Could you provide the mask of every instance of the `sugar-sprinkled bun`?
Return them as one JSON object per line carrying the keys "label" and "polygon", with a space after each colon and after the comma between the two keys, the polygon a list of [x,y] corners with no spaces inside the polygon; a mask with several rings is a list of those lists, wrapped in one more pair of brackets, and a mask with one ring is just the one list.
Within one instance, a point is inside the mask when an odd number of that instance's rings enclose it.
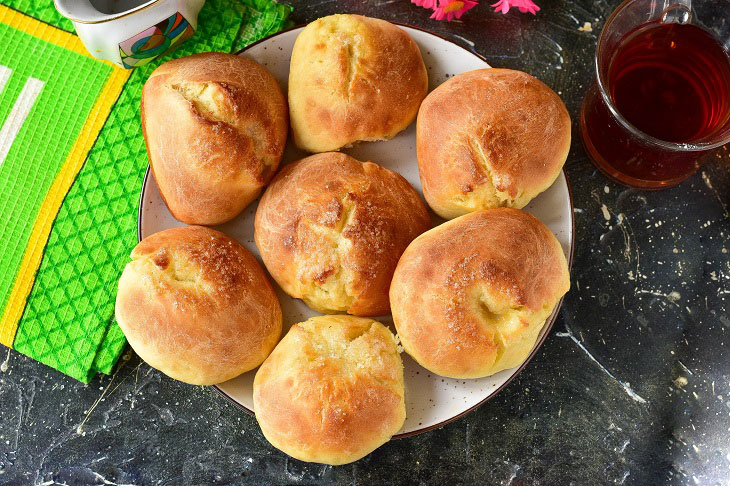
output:
{"label": "sugar-sprinkled bun", "polygon": [[523,208],[536,196],[551,186],[560,173],[569,151],[571,139],[571,124],[568,112],[559,96],[542,82],[523,72],[504,69],[482,69],[456,75],[431,92],[421,105],[417,123],[417,146],[419,171],[425,198],[432,209],[447,220],[477,210],[498,207]]}
{"label": "sugar-sprinkled bun", "polygon": [[559,242],[546,226],[530,214],[517,209],[499,208],[474,212],[443,224],[425,233],[413,241],[405,251],[395,272],[390,291],[393,318],[402,344],[407,352],[423,366],[438,375],[456,378],[480,378],[520,365],[531,351],[546,320],[570,286],[568,266]]}
{"label": "sugar-sprinkled bun", "polygon": [[297,38],[291,56],[288,92],[291,124],[295,142],[298,147],[309,152],[323,152],[335,150],[358,141],[372,141],[389,139],[405,128],[415,119],[420,103],[426,95],[428,86],[427,72],[418,47],[413,39],[403,30],[387,21],[356,15],[331,15],[317,20],[306,26]]}
{"label": "sugar-sprinkled bun", "polygon": [[344,154],[331,152],[311,156],[284,167],[261,198],[255,218],[255,241],[267,269],[288,295],[303,299],[311,308],[324,313],[344,312],[362,316],[376,316],[390,313],[388,291],[393,272],[401,254],[412,240],[431,226],[428,212],[419,195],[402,176],[371,162],[364,163]]}
{"label": "sugar-sprinkled bun", "polygon": [[164,201],[175,218],[188,224],[218,225],[232,219],[257,197],[276,172],[283,152],[288,130],[287,102],[273,75],[262,65],[237,55],[210,52],[185,57],[164,63],[151,74],[144,87],[141,100],[141,119],[152,171]]}
{"label": "sugar-sprinkled bun", "polygon": [[263,433],[272,445],[298,460],[335,465],[356,461],[388,441],[403,425],[405,418],[403,367],[394,336],[386,327],[374,320],[349,316],[322,316],[294,325],[256,373],[253,388],[254,411]]}
{"label": "sugar-sprinkled bun", "polygon": [[269,354],[280,337],[282,322],[281,308],[272,286],[254,256],[236,241],[222,233],[205,227],[190,226],[162,231],[143,239],[131,253],[132,261],[126,266],[120,279],[116,303],[116,319],[133,349],[148,364],[173,378],[190,384],[209,385],[226,381],[258,366]]}

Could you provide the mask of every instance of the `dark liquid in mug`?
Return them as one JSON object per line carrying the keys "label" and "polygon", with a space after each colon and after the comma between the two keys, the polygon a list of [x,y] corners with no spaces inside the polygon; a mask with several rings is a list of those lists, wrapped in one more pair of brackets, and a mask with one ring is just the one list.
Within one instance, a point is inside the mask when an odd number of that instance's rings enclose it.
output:
{"label": "dark liquid in mug", "polygon": [[110,15],[122,13],[136,8],[148,2],[150,0],[91,0],[92,6],[102,13]]}
{"label": "dark liquid in mug", "polygon": [[730,62],[727,54],[716,39],[700,28],[693,25],[669,24],[650,24],[630,35],[619,46],[610,65],[608,85],[616,108],[630,123],[643,132],[661,140],[678,143],[697,141],[710,136],[725,126],[730,115]]}
{"label": "dark liquid in mug", "polygon": [[[730,59],[720,43],[709,33],[694,25],[668,24],[653,22],[639,27],[622,39],[612,58],[608,71],[607,88],[615,107],[628,122],[646,134],[667,142],[686,143],[709,141],[728,128],[730,121]],[[581,127],[586,148],[600,167],[611,176],[621,181],[650,188],[657,188],[678,183],[699,168],[701,152],[672,152],[655,145],[645,143],[622,127],[609,112],[595,85],[587,95],[581,116]]]}

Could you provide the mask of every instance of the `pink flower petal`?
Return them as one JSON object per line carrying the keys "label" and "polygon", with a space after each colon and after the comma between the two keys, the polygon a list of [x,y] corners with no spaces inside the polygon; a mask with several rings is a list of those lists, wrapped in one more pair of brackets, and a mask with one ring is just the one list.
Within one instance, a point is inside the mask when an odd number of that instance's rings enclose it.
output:
{"label": "pink flower petal", "polygon": [[[499,11],[503,10],[504,7],[505,0],[500,0],[495,3],[490,5],[495,9],[495,12],[499,12]],[[503,11],[502,11],[502,13],[506,13]]]}
{"label": "pink flower petal", "polygon": [[454,12],[454,14],[458,20],[462,15],[469,10],[475,7],[477,4],[476,2],[465,0],[462,8]]}
{"label": "pink flower petal", "polygon": [[534,16],[541,8],[535,4],[530,0],[500,0],[491,6],[494,7],[496,12],[500,12],[506,14],[512,7],[516,7],[520,12],[525,13],[532,13]]}
{"label": "pink flower petal", "polygon": [[436,20],[443,20],[445,16],[445,14],[443,10],[443,8],[436,8],[430,18]]}
{"label": "pink flower petal", "polygon": [[463,14],[477,5],[477,2],[470,0],[438,0],[438,6],[434,9],[434,13],[431,15],[431,19],[451,21],[455,18],[460,18]]}
{"label": "pink flower petal", "polygon": [[437,6],[437,1],[439,0],[411,0],[411,4],[412,3],[418,6],[428,9],[435,9]]}

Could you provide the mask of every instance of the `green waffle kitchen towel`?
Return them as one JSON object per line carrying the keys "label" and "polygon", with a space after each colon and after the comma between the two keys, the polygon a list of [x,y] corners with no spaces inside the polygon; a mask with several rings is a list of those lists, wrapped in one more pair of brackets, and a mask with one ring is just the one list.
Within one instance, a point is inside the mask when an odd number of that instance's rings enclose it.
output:
{"label": "green waffle kitchen towel", "polygon": [[[0,206],[5,214],[20,215],[12,225],[0,220],[0,239],[16,243],[8,262],[0,260],[5,277],[0,277],[0,315],[4,315],[12,303],[22,311],[12,345],[15,349],[87,384],[97,372],[110,374],[125,345],[125,338],[113,319],[116,284],[130,252],[137,242],[137,216],[140,188],[148,161],[139,119],[139,101],[144,82],[158,64],[172,58],[207,51],[235,52],[251,43],[286,27],[291,7],[268,0],[208,0],[200,13],[198,30],[193,37],[166,58],[131,71],[117,98],[111,101],[107,117],[56,213],[44,216],[52,222],[48,236],[39,243],[28,229],[43,212],[38,209],[52,184],[61,163],[45,163],[46,156],[62,154],[47,160],[62,160],[76,136],[87,128],[89,114],[98,112],[96,94],[113,84],[110,80],[118,69],[73,52],[63,52],[64,43],[58,40],[47,53],[22,35],[33,37],[37,29],[70,30],[72,25],[55,11],[52,0],[0,0],[4,5],[52,26],[28,27],[16,19],[16,31],[0,32],[0,85],[3,80],[3,63],[23,65],[23,58],[6,60],[8,51],[24,56],[26,65],[66,70],[70,86],[78,79],[79,96],[53,94],[50,81],[40,91],[45,101],[32,107],[27,123],[36,118],[45,124],[42,130],[21,130],[8,156],[15,163],[0,165],[0,185],[15,184],[35,196],[31,204],[18,198],[8,203],[0,194]],[[11,302],[11,287],[23,270],[20,262],[34,244],[42,256],[27,301]],[[6,116],[3,96],[13,99],[22,95],[22,79],[10,77],[9,89],[0,90],[0,124]],[[43,133],[66,133],[55,140],[44,140]],[[0,156],[2,152],[2,135],[0,131]]]}

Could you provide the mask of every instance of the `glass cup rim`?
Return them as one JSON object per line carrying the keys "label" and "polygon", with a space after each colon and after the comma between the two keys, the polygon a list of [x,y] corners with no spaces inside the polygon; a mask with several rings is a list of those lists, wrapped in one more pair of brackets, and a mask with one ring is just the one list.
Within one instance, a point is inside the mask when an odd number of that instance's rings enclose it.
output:
{"label": "glass cup rim", "polygon": [[618,110],[614,104],[606,88],[606,84],[601,73],[599,57],[601,57],[602,47],[606,41],[607,31],[614,21],[620,12],[635,0],[624,0],[612,13],[606,21],[598,38],[594,63],[599,91],[602,98],[613,117],[626,129],[633,135],[644,141],[668,150],[681,152],[704,151],[720,147],[730,142],[730,133],[718,141],[712,142],[686,143],[679,143],[669,142],[652,136],[642,131],[629,122]]}

